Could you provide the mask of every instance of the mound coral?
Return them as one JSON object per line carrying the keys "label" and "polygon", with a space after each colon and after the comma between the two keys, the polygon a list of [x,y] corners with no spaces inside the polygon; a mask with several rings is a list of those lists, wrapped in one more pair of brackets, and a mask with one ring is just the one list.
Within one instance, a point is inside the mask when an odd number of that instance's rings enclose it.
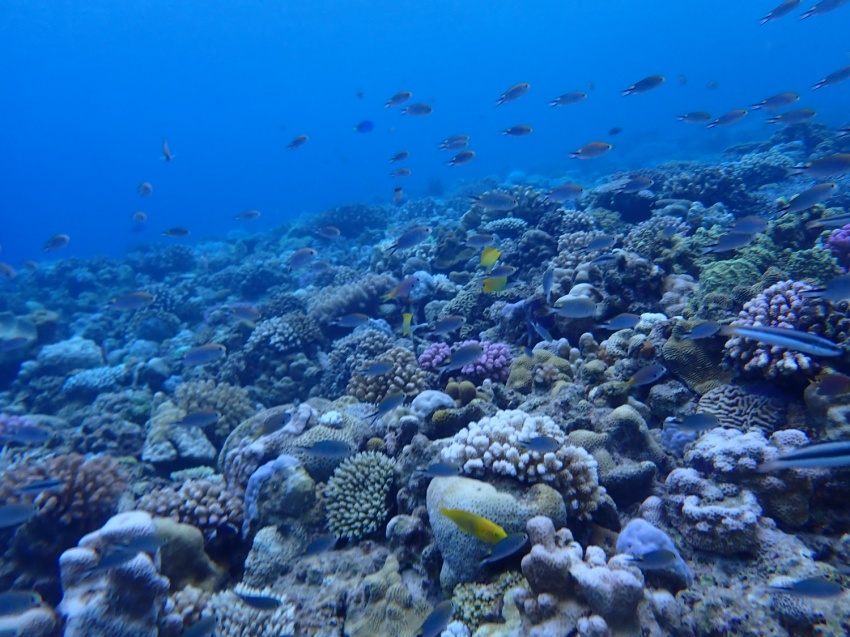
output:
{"label": "mound coral", "polygon": [[374,533],[384,524],[389,513],[389,503],[394,477],[393,473],[394,465],[393,461],[382,453],[371,451],[359,453],[347,459],[338,466],[329,480],[324,491],[324,496],[328,527],[332,532],[349,539],[356,540]]}
{"label": "mound coral", "polygon": [[[583,449],[570,445],[564,432],[548,416],[532,416],[520,410],[499,411],[495,416],[483,418],[458,432],[450,445],[441,451],[442,460],[462,467],[463,473],[478,477],[490,475],[509,477],[524,483],[546,483],[558,490],[567,503],[569,513],[583,519],[588,518],[597,508],[605,492],[598,484],[597,461]],[[542,453],[524,448],[518,443],[539,436],[554,438],[560,445],[556,452]]]}
{"label": "mound coral", "polygon": [[380,329],[374,327],[362,326],[366,329],[359,328],[349,335],[336,341],[333,348],[328,357],[328,363],[322,378],[320,388],[320,395],[331,398],[335,398],[346,391],[353,370],[363,365],[367,360],[374,359],[388,351],[393,347],[393,340],[391,335]]}
{"label": "mound coral", "polygon": [[[217,592],[211,596],[207,608],[219,621],[215,634],[219,637],[243,637],[248,634],[257,637],[277,637],[295,635],[295,607],[286,601],[286,597],[279,595],[268,589],[257,590],[239,583],[234,589]],[[279,601],[279,606],[272,611],[255,607],[248,604],[241,595],[271,598]]]}
{"label": "mound coral", "polygon": [[429,387],[430,375],[418,366],[415,354],[411,351],[402,347],[394,347],[385,353],[372,360],[368,360],[363,364],[367,365],[373,362],[387,362],[392,364],[392,369],[385,374],[370,376],[363,375],[355,371],[348,385],[348,394],[356,397],[359,401],[374,404],[379,402],[389,394],[400,392],[410,395],[415,395]]}
{"label": "mound coral", "polygon": [[216,410],[221,416],[214,426],[210,428],[207,432],[219,445],[237,425],[254,414],[256,410],[248,394],[243,388],[226,383],[217,383],[211,380],[200,380],[185,382],[176,388],[175,395],[177,405],[187,413],[198,410]]}

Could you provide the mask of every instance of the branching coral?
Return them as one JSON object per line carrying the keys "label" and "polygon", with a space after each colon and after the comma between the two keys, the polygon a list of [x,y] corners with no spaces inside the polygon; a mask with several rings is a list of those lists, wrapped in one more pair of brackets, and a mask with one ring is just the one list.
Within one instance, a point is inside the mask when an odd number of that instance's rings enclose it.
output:
{"label": "branching coral", "polygon": [[369,403],[377,403],[390,394],[400,392],[410,395],[414,395],[424,390],[430,385],[431,375],[419,367],[415,354],[411,351],[402,347],[395,347],[376,358],[365,362],[365,366],[375,362],[385,362],[393,364],[391,370],[385,374],[375,375],[365,375],[355,370],[347,389],[349,395],[356,397],[359,401]]}
{"label": "branching coral", "polygon": [[221,480],[211,479],[188,480],[178,487],[172,486],[154,487],[137,502],[137,508],[160,517],[169,517],[179,522],[189,524],[198,528],[208,537],[219,525],[230,524],[237,528],[241,528],[242,520],[242,498],[235,492],[227,488]]}
{"label": "branching coral", "polygon": [[[470,424],[455,435],[452,443],[441,452],[442,460],[461,466],[465,474],[475,476],[495,475],[509,477],[525,483],[546,483],[558,490],[568,504],[569,513],[585,519],[597,509],[605,490],[598,486],[597,461],[583,449],[570,445],[565,434],[549,417],[532,416],[520,410],[500,411],[495,415]],[[544,435],[555,439],[561,446],[554,452],[541,453],[522,447],[519,442]]]}
{"label": "branching coral", "polygon": [[239,423],[253,415],[256,411],[246,391],[240,387],[225,383],[216,383],[212,380],[189,381],[179,386],[175,393],[177,405],[188,413],[198,410],[214,410],[221,414],[220,418],[208,432],[216,441],[223,441],[226,437]]}
{"label": "branching coral", "polygon": [[359,453],[346,460],[335,470],[324,491],[325,506],[327,514],[328,527],[333,532],[348,539],[357,540],[378,530],[385,522],[389,512],[389,502],[394,478],[393,474],[394,462],[382,453],[372,451]]}

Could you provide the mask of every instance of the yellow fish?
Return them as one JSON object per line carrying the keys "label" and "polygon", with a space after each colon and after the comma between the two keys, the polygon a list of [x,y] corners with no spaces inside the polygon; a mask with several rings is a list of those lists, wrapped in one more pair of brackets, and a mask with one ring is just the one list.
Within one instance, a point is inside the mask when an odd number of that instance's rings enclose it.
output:
{"label": "yellow fish", "polygon": [[505,290],[507,286],[507,276],[501,277],[488,277],[483,280],[483,291],[486,293],[500,292]]}
{"label": "yellow fish", "polygon": [[487,269],[491,269],[498,260],[502,253],[500,250],[491,246],[487,246],[483,251],[480,258],[480,265]]}
{"label": "yellow fish", "polygon": [[410,336],[411,332],[412,313],[403,313],[403,327],[402,336]]}
{"label": "yellow fish", "polygon": [[488,543],[494,544],[499,541],[507,537],[505,530],[497,524],[485,518],[473,513],[459,509],[450,509],[442,508],[441,512],[458,526],[462,531]]}

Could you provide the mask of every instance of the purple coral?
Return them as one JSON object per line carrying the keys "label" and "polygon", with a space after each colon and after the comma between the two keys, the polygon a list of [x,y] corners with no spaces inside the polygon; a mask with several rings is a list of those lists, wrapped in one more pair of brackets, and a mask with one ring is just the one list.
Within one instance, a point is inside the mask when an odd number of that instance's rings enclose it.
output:
{"label": "purple coral", "polygon": [[437,371],[440,366],[447,360],[451,352],[451,348],[445,343],[438,342],[430,344],[422,354],[418,357],[418,361],[421,367],[427,371]]}
{"label": "purple coral", "polygon": [[[502,343],[493,343],[481,340],[480,345],[484,348],[484,352],[479,360],[461,368],[460,372],[474,382],[479,383],[488,378],[498,382],[505,382],[509,375],[511,362],[513,358],[508,346]],[[457,345],[456,349],[469,345],[479,344],[474,340],[468,340]]]}
{"label": "purple coral", "polygon": [[850,267],[850,223],[833,231],[824,244],[832,251],[840,265],[845,268]]}
{"label": "purple coral", "polygon": [[[787,279],[774,284],[746,303],[732,326],[772,326],[813,332],[828,338],[833,336],[829,318],[830,310],[828,304],[822,300],[805,298],[799,293],[812,289],[812,285]],[[818,369],[818,364],[805,354],[780,347],[768,346],[753,340],[740,337],[731,337],[725,345],[725,361],[748,372],[761,372],[768,378],[793,375],[800,372],[812,376]]]}
{"label": "purple coral", "polygon": [[432,343],[419,357],[419,363],[422,368],[431,371],[437,371],[447,360],[452,353],[467,345],[481,345],[484,351],[481,357],[475,362],[462,367],[459,371],[460,375],[477,384],[487,379],[498,382],[505,382],[509,376],[511,363],[513,358],[508,346],[503,343],[492,343],[487,341],[467,340],[450,346],[444,343]]}

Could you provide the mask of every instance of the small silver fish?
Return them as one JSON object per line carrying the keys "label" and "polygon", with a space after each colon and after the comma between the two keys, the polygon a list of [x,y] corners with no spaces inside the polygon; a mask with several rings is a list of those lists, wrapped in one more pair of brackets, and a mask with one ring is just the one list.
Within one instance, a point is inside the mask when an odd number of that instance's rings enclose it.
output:
{"label": "small silver fish", "polygon": [[0,529],[4,529],[18,526],[31,520],[38,513],[38,506],[32,503],[22,504],[7,504],[0,507]]}
{"label": "small silver fish", "polygon": [[735,109],[719,117],[706,125],[707,128],[711,128],[731,125],[740,121],[748,114],[747,110],[743,109]]}
{"label": "small silver fish", "polygon": [[438,335],[445,335],[459,329],[466,321],[465,317],[457,315],[451,315],[438,321],[435,326],[430,332],[431,334]]}
{"label": "small silver fish", "polygon": [[508,535],[492,546],[487,557],[480,562],[479,567],[505,559],[519,552],[527,543],[529,539],[527,533],[522,532]]}
{"label": "small silver fish", "polygon": [[515,266],[505,265],[499,265],[488,271],[487,275],[491,278],[498,278],[507,277],[512,275],[516,272],[517,268]]}
{"label": "small silver fish", "polygon": [[671,567],[678,559],[678,555],[670,550],[664,549],[656,549],[631,558],[632,561],[637,563],[642,570],[662,570]]}
{"label": "small silver fish", "polygon": [[780,217],[789,214],[796,214],[808,210],[814,206],[831,198],[837,192],[837,184],[830,182],[816,185],[796,195],[788,201],[786,205],[779,209],[781,212]]}
{"label": "small silver fish", "polygon": [[30,609],[41,605],[43,602],[40,594],[34,591],[9,591],[0,594],[0,616],[14,615],[18,615]]}
{"label": "small silver fish", "polygon": [[772,592],[819,599],[825,599],[835,597],[842,595],[845,590],[843,586],[838,583],[823,577],[813,577],[794,581],[787,585],[783,586],[768,586],[767,588]]}
{"label": "small silver fish", "polygon": [[508,193],[492,192],[488,192],[478,196],[470,196],[471,200],[487,210],[504,212],[513,210],[518,206],[518,202],[514,196]]}
{"label": "small silver fish", "polygon": [[787,15],[794,11],[802,2],[802,0],[786,0],[771,11],[763,18],[761,20],[760,24],[764,25],[771,21],[778,19]]}
{"label": "small silver fish", "polygon": [[512,87],[503,93],[497,101],[496,104],[497,107],[503,104],[506,104],[514,101],[525,95],[530,90],[530,84],[526,83],[521,83]]}
{"label": "small silver fish", "polygon": [[666,374],[667,370],[663,365],[654,363],[640,369],[631,376],[626,382],[627,388],[638,387],[654,383]]}
{"label": "small silver fish", "polygon": [[800,20],[804,20],[811,17],[828,13],[846,4],[849,0],[822,0],[814,5],[800,16]]}
{"label": "small silver fish", "polygon": [[561,317],[577,319],[580,318],[588,318],[594,316],[597,310],[597,304],[591,299],[587,297],[566,295],[556,300],[554,309],[550,309],[548,313],[554,313]]}
{"label": "small silver fish", "polygon": [[291,421],[294,410],[290,408],[273,413],[265,416],[258,431],[258,436],[260,437],[272,434],[279,431]]}
{"label": "small silver fish", "polygon": [[817,114],[815,110],[811,109],[798,109],[778,114],[765,120],[769,124],[791,125],[807,123],[813,119]]}
{"label": "small silver fish", "polygon": [[845,300],[850,299],[850,274],[844,274],[831,279],[824,287],[807,290],[800,292],[800,296],[807,298],[821,298],[836,303]]}
{"label": "small silver fish", "polygon": [[818,90],[822,88],[835,85],[848,79],[850,79],[850,64],[831,73],[812,86],[812,90]]}
{"label": "small silver fish", "polygon": [[719,239],[716,244],[704,247],[700,250],[703,254],[716,253],[720,253],[738,249],[751,243],[754,239],[756,235],[745,233],[730,232]]}
{"label": "small silver fish", "polygon": [[456,476],[461,473],[461,468],[452,464],[439,462],[432,464],[426,468],[416,470],[413,475],[432,478],[439,477],[447,477]]}
{"label": "small silver fish", "polygon": [[616,238],[609,235],[604,235],[593,238],[583,249],[585,251],[597,251],[610,249],[616,242]]}
{"label": "small silver fish", "polygon": [[432,113],[433,109],[431,105],[424,103],[416,103],[406,106],[401,112],[400,114],[415,117],[422,117],[430,115]]}
{"label": "small silver fish", "polygon": [[304,557],[308,557],[322,553],[333,549],[336,545],[339,539],[339,536],[335,534],[324,534],[326,535],[321,535],[308,544],[302,556]]}
{"label": "small silver fish", "polygon": [[34,481],[18,488],[15,492],[19,495],[36,495],[45,492],[58,490],[66,483],[59,479],[52,479],[48,478],[46,479]]}
{"label": "small silver fish", "polygon": [[203,428],[214,424],[219,421],[221,417],[221,413],[215,410],[205,409],[199,409],[189,413],[180,421],[174,424],[179,426],[188,427],[198,427]]}
{"label": "small silver fish", "polygon": [[468,145],[469,141],[469,136],[464,134],[457,134],[445,139],[441,142],[439,147],[441,151],[456,151],[465,149]]}
{"label": "small silver fish", "polygon": [[368,322],[371,318],[367,315],[362,313],[356,313],[352,314],[346,315],[330,323],[332,325],[348,328],[355,328]]}
{"label": "small silver fish", "polygon": [[665,426],[669,424],[674,426],[681,431],[694,432],[699,432],[714,428],[720,425],[718,418],[713,414],[705,412],[700,412],[686,416],[682,419],[670,417],[665,420]]}
{"label": "small silver fish", "polygon": [[371,418],[373,422],[401,406],[402,406],[407,396],[402,392],[398,392],[396,393],[388,394],[378,405],[377,409],[374,413],[367,416],[367,418]]}
{"label": "small silver fish", "polygon": [[746,338],[770,345],[776,346],[816,356],[829,357],[841,356],[844,352],[837,344],[827,339],[811,333],[790,328],[766,326],[742,326],[726,325],[721,327],[719,333],[724,336],[736,336]]}
{"label": "small silver fish", "polygon": [[617,191],[624,194],[631,194],[646,190],[654,184],[654,180],[652,178],[644,177],[639,177],[630,180],[621,186]]}
{"label": "small silver fish", "polygon": [[452,618],[454,611],[451,599],[439,602],[429,615],[425,619],[416,634],[416,637],[438,637],[445,630]]}
{"label": "small silver fish", "polygon": [[555,272],[551,265],[544,273],[542,277],[542,285],[543,291],[547,304],[551,304],[551,299],[554,282],[554,278]]}
{"label": "small silver fish", "polygon": [[367,364],[358,373],[364,376],[382,376],[392,371],[394,364],[388,361],[374,361]]}
{"label": "small silver fish", "polygon": [[[791,92],[784,92],[768,98],[751,106],[752,110],[764,109],[772,111],[783,108],[785,108],[799,101],[801,95]],[[800,0],[794,0],[799,4]]]}
{"label": "small silver fish", "polygon": [[618,330],[634,328],[640,320],[640,315],[629,313],[622,313],[610,319],[606,323],[598,325],[601,328],[611,330]]}
{"label": "small silver fish", "polygon": [[469,344],[461,347],[451,354],[449,361],[439,368],[443,372],[457,370],[465,366],[476,362],[484,355],[484,348],[479,344]]}
{"label": "small silver fish", "polygon": [[546,193],[546,199],[556,202],[564,202],[578,199],[582,196],[584,189],[583,187],[577,184],[564,184],[566,185],[559,186]]}
{"label": "small silver fish", "polygon": [[840,441],[807,445],[781,455],[777,459],[768,461],[760,465],[756,470],[760,473],[766,473],[778,470],[787,469],[812,468],[829,468],[850,466],[850,441]]}
{"label": "small silver fish", "polygon": [[572,105],[584,101],[587,97],[586,93],[579,91],[573,91],[562,95],[549,102],[549,107],[556,107]]}
{"label": "small silver fish", "polygon": [[208,364],[220,360],[226,356],[226,347],[218,343],[210,343],[189,350],[184,355],[182,361],[185,366],[195,366]]}
{"label": "small silver fish", "polygon": [[417,245],[423,241],[431,235],[433,231],[429,226],[415,226],[407,231],[400,237],[396,241],[391,247],[388,252],[391,256],[398,250],[408,249]]}
{"label": "small silver fish", "polygon": [[493,246],[497,242],[496,237],[492,234],[475,234],[467,237],[466,241],[466,245],[478,249]]}
{"label": "small silver fish", "polygon": [[51,438],[52,433],[49,429],[32,424],[29,424],[3,434],[0,439],[10,442],[13,442],[24,445],[41,445]]}
{"label": "small silver fish", "polygon": [[840,153],[823,157],[812,161],[807,164],[790,169],[792,174],[803,174],[809,177],[817,179],[822,179],[835,177],[850,173],[850,153]]}
{"label": "small silver fish", "polygon": [[537,436],[525,441],[518,441],[518,445],[530,451],[543,454],[552,453],[560,449],[562,445],[556,440],[548,436]]}
{"label": "small silver fish", "polygon": [[704,123],[709,122],[712,118],[711,113],[698,111],[696,112],[690,112],[677,116],[677,121],[689,123]]}
{"label": "small silver fish", "polygon": [[245,604],[258,610],[269,612],[278,609],[282,603],[279,598],[262,595],[253,595],[240,593],[236,592],[236,593]]}
{"label": "small silver fish", "polygon": [[665,82],[665,78],[660,75],[652,75],[637,82],[621,93],[625,96],[644,93],[659,87]]}
{"label": "small silver fish", "polygon": [[306,453],[319,457],[334,458],[348,456],[352,451],[350,445],[344,441],[332,440],[322,440],[316,442],[309,446],[302,446],[297,448]]}
{"label": "small silver fish", "polygon": [[711,321],[706,321],[694,327],[689,333],[682,335],[681,339],[690,340],[694,340],[711,337],[718,333],[721,327],[719,323]]}

